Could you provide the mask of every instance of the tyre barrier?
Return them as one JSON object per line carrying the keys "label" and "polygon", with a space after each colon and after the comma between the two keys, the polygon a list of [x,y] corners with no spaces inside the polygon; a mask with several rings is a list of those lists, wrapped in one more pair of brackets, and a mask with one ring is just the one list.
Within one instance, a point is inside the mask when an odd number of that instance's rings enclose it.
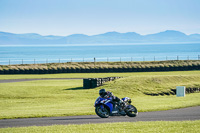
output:
{"label": "tyre barrier", "polygon": [[[165,92],[151,93],[144,93],[144,94],[152,96],[158,96],[171,95],[176,95],[176,89],[171,89],[171,91],[169,92]],[[195,93],[199,93],[200,92],[200,88],[194,88],[189,87],[187,88],[186,88],[185,92],[187,93],[185,94]]]}
{"label": "tyre barrier", "polygon": [[83,88],[86,89],[95,88],[103,85],[103,83],[110,81],[112,81],[116,79],[119,79],[121,77],[107,77],[105,78],[91,78],[83,79]]}

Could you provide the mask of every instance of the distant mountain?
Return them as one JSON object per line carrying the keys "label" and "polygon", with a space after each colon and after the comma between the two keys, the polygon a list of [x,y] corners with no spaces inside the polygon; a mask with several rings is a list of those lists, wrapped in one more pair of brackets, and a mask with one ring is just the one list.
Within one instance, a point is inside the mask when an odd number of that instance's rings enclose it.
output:
{"label": "distant mountain", "polygon": [[194,41],[194,40],[190,38],[190,37],[183,33],[178,31],[170,30],[168,30],[166,31],[154,34],[147,35],[145,36],[147,40],[154,42],[154,41],[157,42],[183,42]]}
{"label": "distant mountain", "polygon": [[143,40],[143,36],[140,35],[134,32],[123,33],[113,32],[108,32],[106,33],[97,35],[91,36],[92,39],[90,40],[93,40],[93,43],[132,43],[137,42]]}
{"label": "distant mountain", "polygon": [[122,33],[116,32],[109,32],[102,34],[94,35],[90,36],[82,34],[74,34],[67,36],[53,36],[55,35],[44,36],[34,33],[20,34],[16,34],[5,32],[0,32],[0,45],[4,45],[11,44],[13,45],[18,44],[96,44],[101,43],[99,44],[106,43],[171,43],[196,42],[200,42],[200,34],[195,34],[187,35],[179,31],[172,30],[168,30],[166,31],[154,34],[145,35],[141,35],[137,33],[133,32]]}
{"label": "distant mountain", "polygon": [[200,34],[192,34],[188,36],[190,36],[190,38],[196,39],[200,39]]}
{"label": "distant mountain", "polygon": [[65,44],[66,42],[66,40],[59,36],[42,36],[38,34],[33,33],[21,34],[16,34],[4,32],[0,32],[0,44],[14,44],[12,45],[17,44],[53,44],[60,43]]}
{"label": "distant mountain", "polygon": [[90,40],[90,36],[89,36],[82,34],[75,34],[71,35],[70,35],[66,37],[65,38],[65,43],[68,44],[75,44],[88,43]]}

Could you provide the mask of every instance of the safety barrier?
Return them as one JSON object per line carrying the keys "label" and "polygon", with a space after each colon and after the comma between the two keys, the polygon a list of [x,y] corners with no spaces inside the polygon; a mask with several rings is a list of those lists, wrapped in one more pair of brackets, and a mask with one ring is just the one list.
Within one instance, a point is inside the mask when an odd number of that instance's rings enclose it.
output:
{"label": "safety barrier", "polygon": [[83,79],[83,88],[86,89],[95,88],[100,86],[104,84],[103,83],[110,81],[112,81],[121,77],[107,77],[105,78],[91,78]]}

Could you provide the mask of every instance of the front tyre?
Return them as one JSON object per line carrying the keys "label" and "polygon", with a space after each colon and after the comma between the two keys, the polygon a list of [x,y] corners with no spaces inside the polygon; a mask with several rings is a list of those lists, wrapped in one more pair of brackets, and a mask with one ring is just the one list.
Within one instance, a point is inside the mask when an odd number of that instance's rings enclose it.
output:
{"label": "front tyre", "polygon": [[105,108],[102,109],[101,106],[96,106],[95,109],[96,114],[100,117],[103,118],[108,118],[109,116],[109,111]]}
{"label": "front tyre", "polygon": [[138,114],[137,108],[132,105],[130,105],[125,109],[127,110],[125,110],[127,115],[130,117],[136,117]]}

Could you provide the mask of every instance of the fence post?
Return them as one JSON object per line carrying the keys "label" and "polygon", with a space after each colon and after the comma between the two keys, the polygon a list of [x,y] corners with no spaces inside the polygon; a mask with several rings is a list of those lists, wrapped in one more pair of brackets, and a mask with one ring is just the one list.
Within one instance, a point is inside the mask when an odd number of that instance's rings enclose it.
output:
{"label": "fence post", "polygon": [[[197,55],[196,59],[194,58],[196,57],[190,57],[189,55],[184,57],[184,56],[180,59],[178,55],[177,56],[169,58],[170,61],[170,59],[172,60],[200,60],[200,55]],[[94,59],[94,64],[96,65],[97,60],[95,56],[93,59]],[[11,65],[11,60],[10,58],[6,64]],[[133,57],[128,57],[129,59],[127,59],[127,61],[130,59],[132,63],[133,59]],[[22,59],[21,58],[21,62],[22,66],[24,64],[24,60]],[[34,65],[36,64],[36,61],[35,57],[33,61]],[[120,60],[121,63],[123,59],[122,58],[122,57],[118,57]],[[153,61],[156,61],[156,56],[154,56],[153,59]],[[59,64],[60,63],[62,62],[60,58],[58,60]],[[144,61],[147,59],[143,56],[143,62]],[[166,61],[168,61],[168,56],[166,56]],[[109,62],[109,57],[107,57],[107,62]],[[48,64],[48,59],[46,59],[46,64]],[[17,61],[16,62],[18,62],[20,65],[20,59]],[[73,58],[71,58],[71,63],[73,62]],[[41,62],[45,63],[45,60],[41,61]],[[83,57],[83,62],[85,62],[85,60]],[[140,58],[141,62],[142,60],[141,58],[142,58],[141,56]],[[163,56],[161,60],[163,59],[164,58]],[[15,60],[14,61],[13,65],[15,63]],[[105,57],[104,59],[106,59]],[[126,59],[124,60],[126,61]],[[173,59],[174,58],[176,59]],[[76,60],[75,61],[76,63]],[[28,62],[29,64],[29,61]]]}
{"label": "fence post", "polygon": [[95,67],[96,60],[95,56],[94,59],[94,65]]}

